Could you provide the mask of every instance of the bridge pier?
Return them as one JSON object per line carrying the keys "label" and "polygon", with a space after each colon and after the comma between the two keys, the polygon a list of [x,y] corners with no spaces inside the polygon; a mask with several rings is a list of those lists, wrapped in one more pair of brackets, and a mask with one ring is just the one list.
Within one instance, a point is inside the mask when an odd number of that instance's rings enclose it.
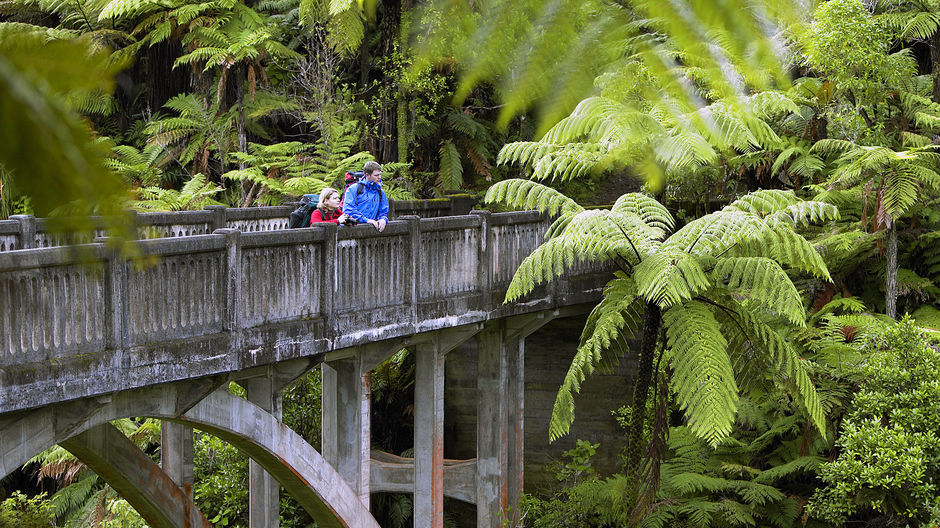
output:
{"label": "bridge pier", "polygon": [[194,437],[193,428],[185,425],[161,420],[161,458],[160,465],[163,470],[182,492],[184,496],[191,502],[193,497],[194,471]]}
{"label": "bridge pier", "polygon": [[321,366],[321,453],[325,460],[333,466],[360,499],[366,509],[370,509],[371,449],[371,393],[370,372],[393,354],[401,349],[407,340],[393,339],[329,353]]}
{"label": "bridge pier", "polygon": [[415,378],[414,417],[414,527],[443,528],[443,517],[444,480],[443,474],[444,362],[445,353],[437,342],[415,346],[416,363]]}
{"label": "bridge pier", "polygon": [[[249,460],[249,528],[279,528],[279,483],[254,460]],[[250,379],[243,381],[247,400],[269,413],[278,420],[282,419],[281,397],[278,389],[269,375]]]}

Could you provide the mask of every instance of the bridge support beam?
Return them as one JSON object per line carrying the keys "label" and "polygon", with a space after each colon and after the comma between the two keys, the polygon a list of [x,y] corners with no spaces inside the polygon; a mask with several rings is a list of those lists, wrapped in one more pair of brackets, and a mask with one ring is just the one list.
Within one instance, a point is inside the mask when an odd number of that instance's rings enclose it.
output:
{"label": "bridge support beam", "polygon": [[193,495],[194,473],[193,459],[194,455],[194,435],[192,427],[163,420],[161,420],[161,458],[160,465],[169,478],[178,486],[186,498],[191,502]]}
{"label": "bridge support beam", "polygon": [[[279,528],[279,483],[254,460],[249,460],[249,528]],[[270,375],[245,380],[243,384],[246,390],[247,400],[253,403],[279,420],[282,418],[281,397]]]}
{"label": "bridge support beam", "polygon": [[321,440],[323,458],[336,469],[367,509],[369,508],[369,471],[371,432],[371,395],[369,370],[363,372],[358,357],[326,362],[321,366],[322,384],[322,433]]}
{"label": "bridge support beam", "polygon": [[554,310],[496,321],[488,324],[477,337],[477,528],[500,528],[508,525],[515,528],[519,522],[518,502],[523,489],[524,443],[524,349],[526,337],[560,315],[560,311]]}
{"label": "bridge support beam", "polygon": [[444,353],[437,344],[432,343],[415,346],[416,362],[414,408],[414,466],[415,470],[414,485],[414,528],[428,527],[435,528],[443,528],[443,457],[444,381]]}
{"label": "bridge support beam", "polygon": [[406,344],[406,339],[394,339],[353,348],[339,350],[328,354],[321,368],[321,391],[322,422],[321,449],[322,455],[337,471],[358,496],[366,509],[370,508],[371,442],[371,393],[370,372]]}
{"label": "bridge support beam", "polygon": [[[211,524],[204,518],[193,503],[191,484],[187,493],[129,439],[109,423],[104,423],[61,442],[61,446],[73,454],[94,471],[134,507],[152,528],[211,528]],[[192,432],[190,427],[171,424],[178,429],[187,429]]]}
{"label": "bridge support beam", "polygon": [[444,434],[444,361],[446,354],[482,330],[483,324],[474,324],[443,331],[429,333],[426,341],[420,342],[413,347],[416,360],[414,410],[414,514],[415,528],[443,528],[444,470],[443,446]]}

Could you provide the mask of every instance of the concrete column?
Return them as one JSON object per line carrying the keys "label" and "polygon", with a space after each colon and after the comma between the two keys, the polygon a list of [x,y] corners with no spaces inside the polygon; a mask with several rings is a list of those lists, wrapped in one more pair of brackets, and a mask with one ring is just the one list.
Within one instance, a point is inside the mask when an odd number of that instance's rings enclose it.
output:
{"label": "concrete column", "polygon": [[371,402],[370,375],[368,371],[363,372],[359,358],[352,358],[326,362],[321,366],[322,382],[322,444],[321,451],[324,458],[344,479],[359,497],[365,508],[369,509],[369,500],[371,432]]}
{"label": "concrete column", "polygon": [[415,466],[414,513],[414,528],[443,528],[443,459],[444,363],[444,352],[437,342],[415,345],[416,367],[414,418],[414,462]]}
{"label": "concrete column", "polygon": [[36,220],[32,215],[12,215],[8,218],[12,220],[18,220],[20,227],[18,238],[18,249],[30,249],[35,246]]}
{"label": "concrete column", "polygon": [[498,322],[487,327],[477,338],[477,484],[477,528],[500,528],[509,506],[508,480],[507,476],[508,460],[507,429],[508,407],[505,403],[508,390],[507,358],[503,351],[504,326]]}
{"label": "concrete column", "polygon": [[161,424],[161,467],[175,484],[180,487],[185,497],[191,502],[193,498],[193,488],[194,476],[193,457],[194,447],[193,428],[163,420]]}
{"label": "concrete column", "polygon": [[[249,460],[249,528],[277,528],[279,524],[279,483],[254,460]],[[243,383],[246,390],[247,399],[280,420],[282,415],[281,404],[281,399],[270,376],[246,379]]]}
{"label": "concrete column", "polygon": [[524,394],[525,390],[524,367],[524,338],[511,338],[504,341],[507,372],[507,396],[505,400],[507,416],[507,460],[508,464],[507,469],[508,515],[509,527],[521,526],[518,507],[523,489],[524,479],[523,469],[524,465]]}

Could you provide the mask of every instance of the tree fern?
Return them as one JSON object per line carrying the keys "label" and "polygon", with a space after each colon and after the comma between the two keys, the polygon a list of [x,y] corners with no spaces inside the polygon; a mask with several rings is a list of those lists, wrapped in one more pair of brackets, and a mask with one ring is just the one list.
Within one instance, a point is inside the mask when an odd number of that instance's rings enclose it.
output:
{"label": "tree fern", "polygon": [[714,282],[742,295],[778,315],[786,317],[793,325],[803,326],[805,316],[801,296],[784,271],[775,260],[764,257],[733,257],[719,259],[711,272]]}
{"label": "tree fern", "polygon": [[[609,348],[617,348],[640,329],[634,327],[640,313],[663,315],[661,324],[655,317],[640,326],[648,337],[639,354],[646,362],[659,355],[674,374],[669,386],[676,393],[692,432],[715,446],[729,436],[739,391],[736,372],[758,366],[757,377],[769,377],[786,385],[820,431],[824,431],[824,418],[818,396],[806,367],[782,333],[787,327],[798,328],[806,324],[802,301],[783,265],[828,279],[827,267],[813,246],[795,231],[795,227],[836,218],[837,211],[829,204],[801,201],[792,193],[762,190],[742,197],[723,209],[691,222],[666,238],[674,223],[668,211],[647,195],[627,194],[619,198],[611,210],[585,210],[560,193],[536,182],[508,179],[491,187],[485,199],[561,215],[552,227],[551,236],[521,263],[506,293],[509,301],[530,293],[536,285],[554,279],[580,259],[610,263],[620,269],[585,328],[581,345],[557,398],[549,430],[553,439],[567,432],[573,420],[573,395]],[[763,316],[787,322],[781,327],[767,325]],[[666,342],[657,344],[659,330],[666,331]],[[633,407],[645,405],[645,401],[633,401]],[[752,309],[764,315],[749,314]]]}

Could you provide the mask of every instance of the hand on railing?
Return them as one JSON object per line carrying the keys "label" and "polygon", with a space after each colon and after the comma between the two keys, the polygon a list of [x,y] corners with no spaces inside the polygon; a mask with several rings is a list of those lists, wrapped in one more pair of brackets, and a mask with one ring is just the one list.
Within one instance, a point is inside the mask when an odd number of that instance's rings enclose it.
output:
{"label": "hand on railing", "polygon": [[376,220],[368,219],[367,222],[371,225],[372,225],[380,232],[382,232],[386,226],[387,222],[385,219]]}

